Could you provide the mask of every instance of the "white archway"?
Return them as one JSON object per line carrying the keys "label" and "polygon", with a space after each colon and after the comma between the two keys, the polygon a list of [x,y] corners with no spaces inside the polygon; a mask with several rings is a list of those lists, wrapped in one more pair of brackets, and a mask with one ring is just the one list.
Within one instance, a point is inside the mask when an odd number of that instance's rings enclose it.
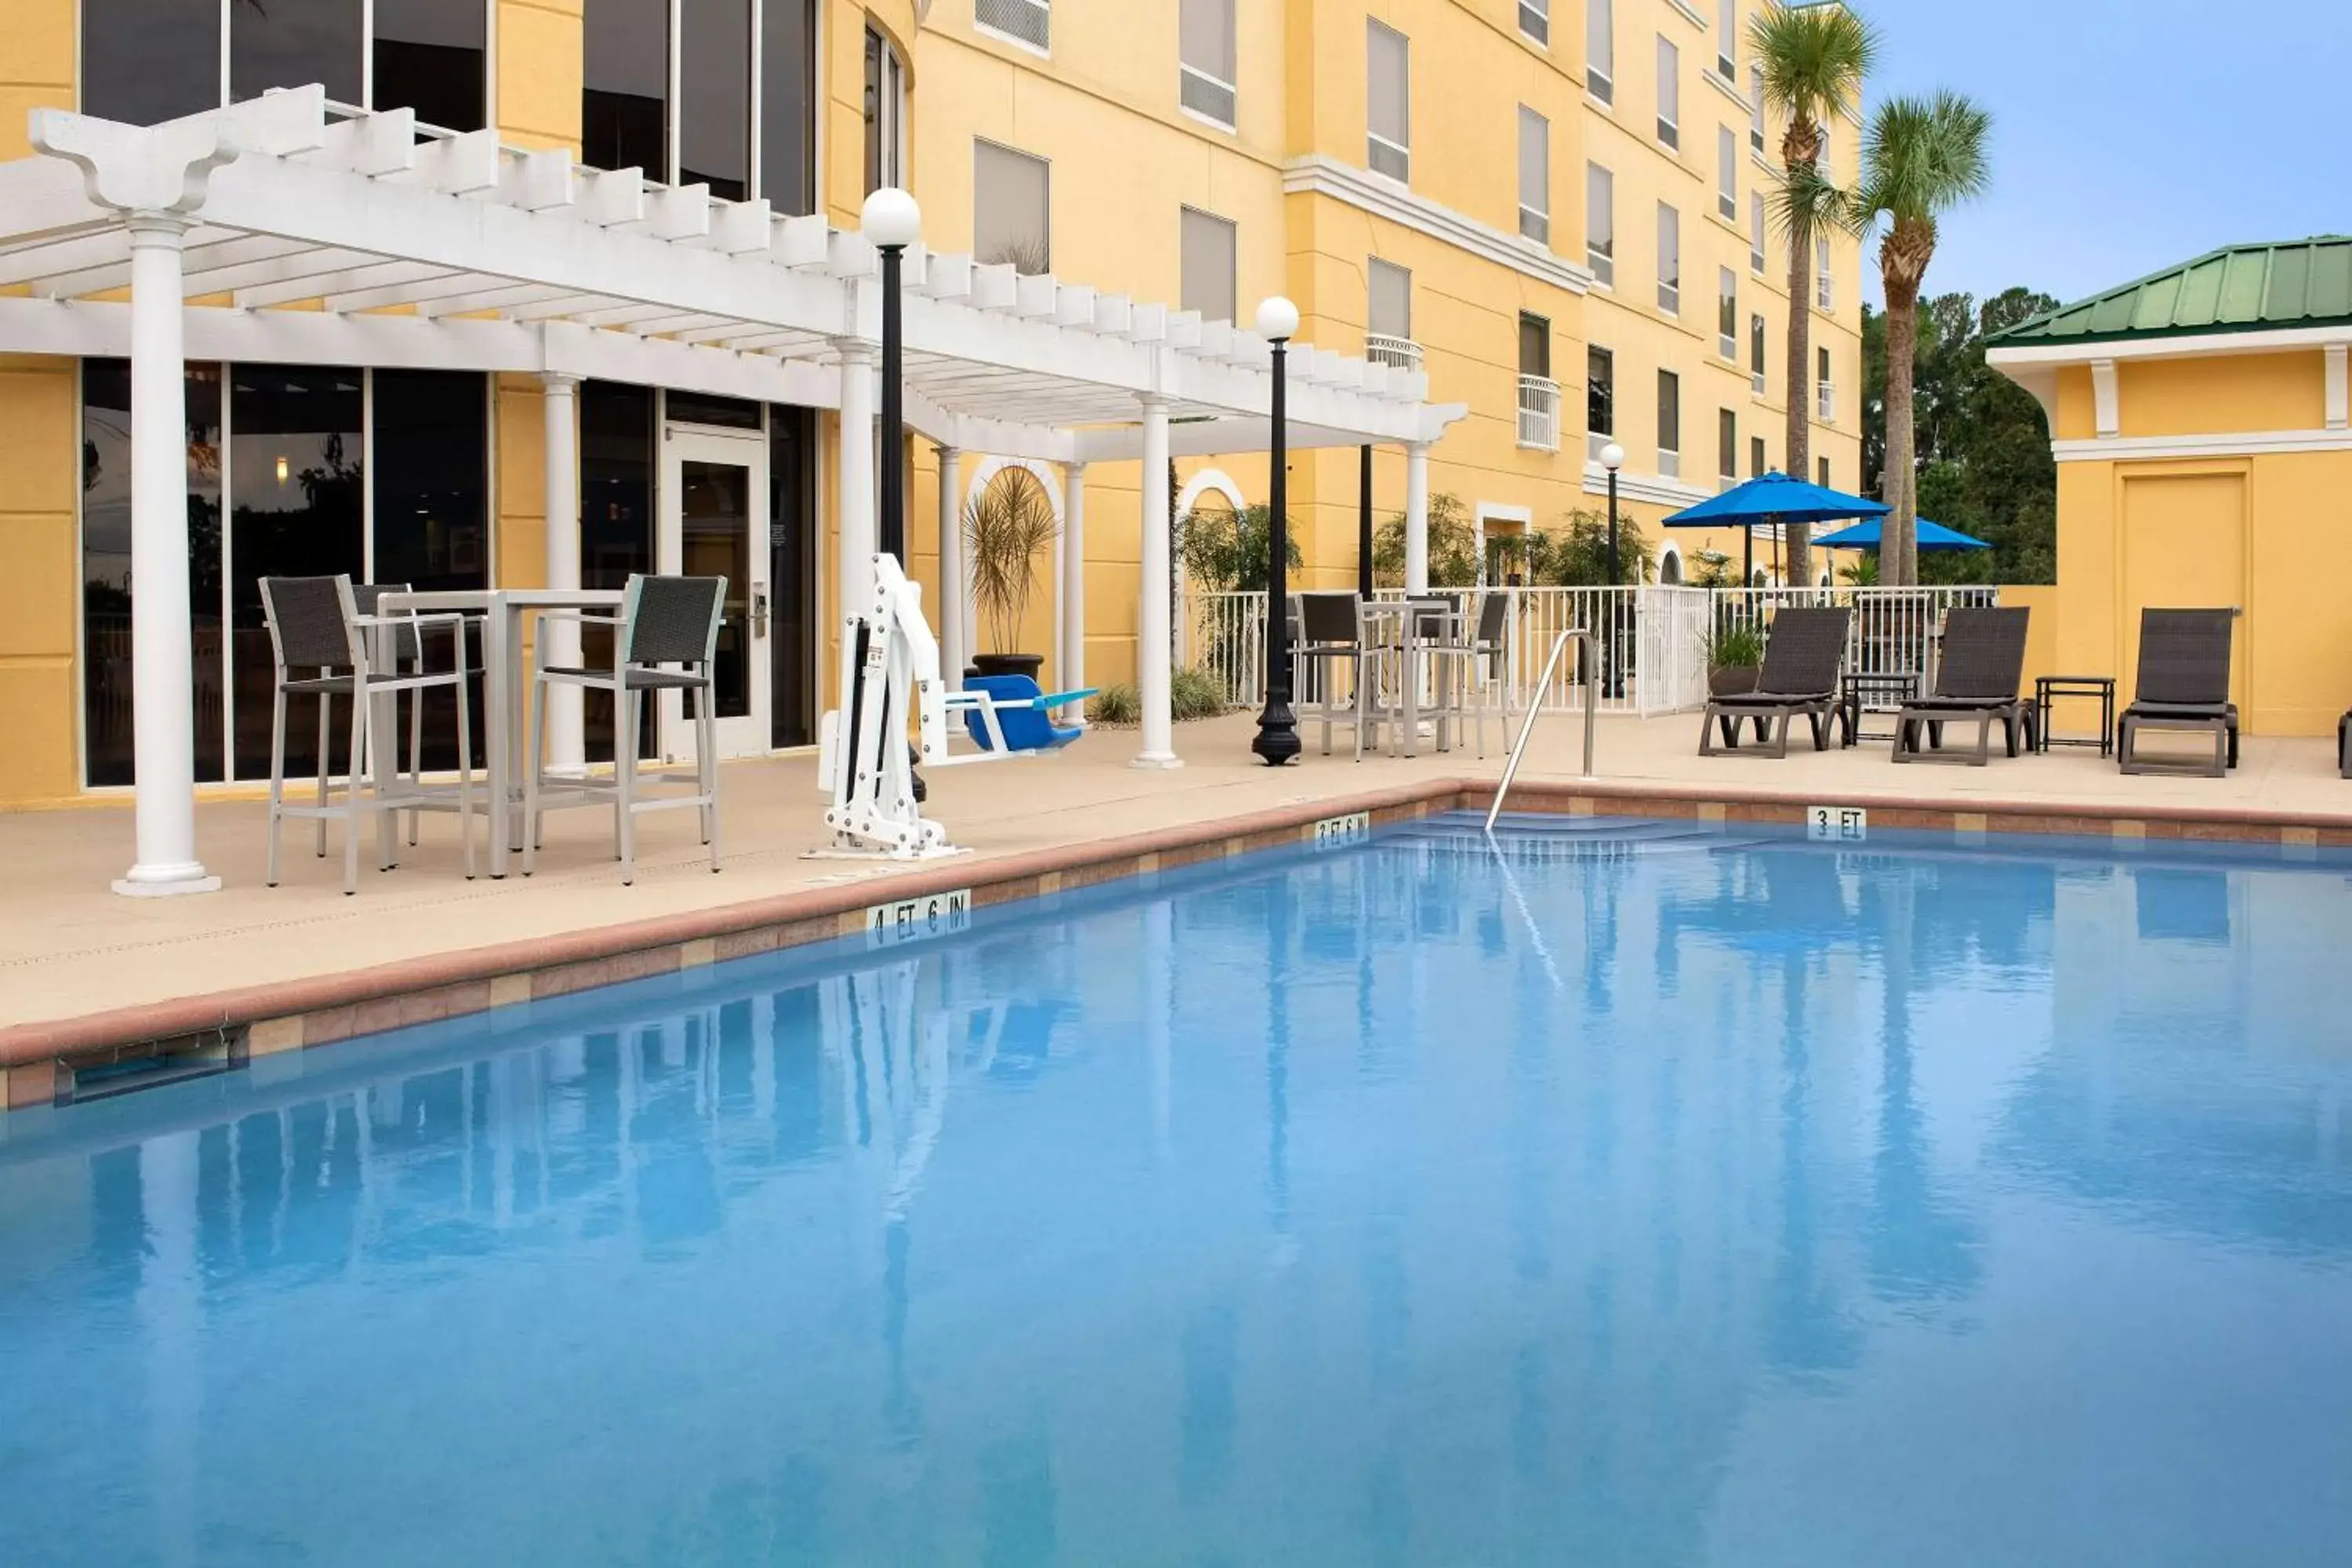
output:
{"label": "white archway", "polygon": [[1656,582],[1662,585],[1681,585],[1684,581],[1684,569],[1682,557],[1677,545],[1669,542],[1662,548],[1656,563]]}
{"label": "white archway", "polygon": [[1223,470],[1212,468],[1201,471],[1181,489],[1172,516],[1179,521],[1189,513],[1202,495],[1213,490],[1223,496],[1236,514],[1247,510],[1247,504],[1241,489]]}

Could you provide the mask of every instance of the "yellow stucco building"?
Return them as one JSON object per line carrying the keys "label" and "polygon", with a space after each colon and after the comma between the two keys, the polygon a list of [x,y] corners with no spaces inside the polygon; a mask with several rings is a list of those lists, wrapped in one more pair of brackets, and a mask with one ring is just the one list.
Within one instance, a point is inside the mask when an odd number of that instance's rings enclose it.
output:
{"label": "yellow stucco building", "polygon": [[2021,324],[1992,341],[1988,361],[2036,394],[2048,411],[2058,467],[2058,587],[2050,596],[2053,662],[2063,671],[2116,675],[2128,701],[2142,608],[2238,606],[2242,612],[2233,643],[2232,694],[2252,733],[2331,736],[2352,695],[2352,618],[2342,613],[2340,587],[2307,548],[2314,530],[2342,515],[2352,489],[2352,396],[2347,396],[2347,352],[2352,352],[2352,237],[2228,247]]}
{"label": "yellow stucco building", "polygon": [[[1784,261],[1760,215],[1778,131],[1758,116],[1743,32],[1756,0],[372,0],[254,12],[179,0],[19,0],[0,37],[0,163],[29,154],[27,115],[45,107],[147,125],[310,82],[333,100],[534,149],[854,228],[869,189],[903,183],[922,203],[928,247],[1244,324],[1261,298],[1283,291],[1299,306],[1302,342],[1425,373],[1427,402],[1468,409],[1427,452],[1427,489],[1454,498],[1490,537],[1601,504],[1601,445],[1625,447],[1624,501],[1682,578],[1701,547],[1738,554],[1736,538],[1660,534],[1656,519],[1783,458]],[[189,277],[188,477],[199,786],[236,788],[267,772],[268,647],[252,584],[264,572],[338,571],[450,587],[538,583],[548,562],[543,378],[455,363],[247,363],[206,354],[205,312],[439,314],[432,301],[378,307],[352,275],[316,290],[225,254],[216,271]],[[0,374],[0,805],[89,799],[130,784],[127,379],[121,360],[68,351],[35,303],[57,280],[1,269]],[[806,744],[830,696],[836,416],[821,398],[734,400],[588,374],[576,392],[581,568],[593,582],[677,559],[674,441],[764,439],[753,473],[769,499],[775,610],[744,731],[758,746]],[[1144,486],[1166,483],[1130,459],[1073,466],[973,448],[955,455],[953,504],[1018,464],[1065,509],[1085,481],[1083,560],[1048,563],[1019,640],[1099,683],[1133,669]],[[1814,299],[1814,476],[1859,487],[1859,249],[1832,245]],[[1295,451],[1289,493],[1310,585],[1354,581],[1360,488],[1354,448]],[[1263,456],[1188,455],[1178,446],[1176,506],[1209,510],[1265,500]],[[940,452],[919,437],[908,455],[909,563],[936,604]],[[1408,458],[1391,443],[1375,458],[1374,503],[1382,519],[1406,507]],[[531,320],[530,299],[465,297],[456,319]],[[1830,134],[1831,172],[1851,177],[1859,134],[1842,122]],[[1063,603],[1083,592],[1083,647],[1069,647]]]}

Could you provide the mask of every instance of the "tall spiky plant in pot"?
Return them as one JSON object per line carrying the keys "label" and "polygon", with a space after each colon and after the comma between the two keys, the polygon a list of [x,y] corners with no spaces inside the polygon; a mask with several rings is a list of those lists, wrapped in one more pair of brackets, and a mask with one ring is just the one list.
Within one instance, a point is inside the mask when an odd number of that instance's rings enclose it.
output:
{"label": "tall spiky plant in pot", "polygon": [[990,651],[974,654],[973,667],[982,675],[1025,675],[1036,679],[1043,667],[1044,656],[1018,650],[1024,619],[1037,585],[1038,561],[1058,538],[1060,524],[1052,500],[1036,477],[1021,468],[1008,467],[968,501],[961,521],[974,603],[992,646]]}
{"label": "tall spiky plant in pot", "polygon": [[[1864,80],[1876,58],[1877,39],[1870,25],[1837,0],[1798,5],[1771,0],[1751,19],[1748,41],[1760,69],[1766,107],[1787,121],[1780,146],[1782,166],[1775,221],[1789,246],[1789,315],[1786,349],[1786,471],[1798,479],[1809,478],[1811,403],[1807,384],[1811,365],[1810,313],[1815,243],[1825,223],[1842,221],[1841,192],[1820,173],[1825,122],[1854,117]],[[1792,523],[1786,528],[1790,581],[1811,582],[1809,526]]]}

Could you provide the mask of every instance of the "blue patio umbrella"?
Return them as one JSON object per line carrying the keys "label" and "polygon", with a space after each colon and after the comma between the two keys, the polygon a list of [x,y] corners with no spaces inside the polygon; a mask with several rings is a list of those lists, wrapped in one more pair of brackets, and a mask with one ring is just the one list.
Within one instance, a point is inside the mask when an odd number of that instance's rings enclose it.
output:
{"label": "blue patio umbrella", "polygon": [[[1992,547],[1988,542],[1922,518],[1915,521],[1916,548],[1922,552],[1985,550]],[[1812,542],[1824,549],[1875,549],[1881,545],[1881,522],[1875,520],[1857,524]]]}
{"label": "blue patio umbrella", "polygon": [[1664,526],[1671,528],[1741,527],[1748,543],[1743,584],[1753,580],[1753,527],[1878,518],[1892,510],[1884,503],[1850,495],[1773,470],[1664,519]]}

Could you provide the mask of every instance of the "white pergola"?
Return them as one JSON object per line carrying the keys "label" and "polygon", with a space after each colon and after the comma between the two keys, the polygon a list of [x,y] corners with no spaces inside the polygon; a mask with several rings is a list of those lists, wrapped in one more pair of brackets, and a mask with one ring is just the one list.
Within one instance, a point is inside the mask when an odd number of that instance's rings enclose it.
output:
{"label": "white pergola", "polygon": [[[875,247],[824,220],[576,163],[568,151],[509,147],[493,133],[421,129],[409,110],[371,113],[330,102],[316,85],[143,129],[49,110],[31,115],[32,156],[0,165],[0,285],[29,285],[28,296],[0,298],[0,351],[130,359],[137,856],[119,891],[154,894],[217,887],[195,856],[183,384],[185,359],[463,369],[537,374],[546,390],[547,586],[577,587],[580,573],[574,389],[588,376],[840,411],[835,572],[842,605],[864,603],[877,533],[874,439],[881,307]],[[903,279],[906,422],[939,447],[942,579],[961,582],[958,471],[966,452],[1065,465],[1064,678],[1083,679],[1084,472],[1088,463],[1139,460],[1155,474],[1174,456],[1265,450],[1271,439],[1271,345],[1228,322],[916,246]],[[1394,444],[1408,453],[1408,583],[1425,585],[1428,447],[1465,409],[1428,405],[1423,374],[1292,344],[1286,435],[1291,448]],[[1165,486],[1144,482],[1139,674],[1144,717],[1139,766],[1175,766],[1169,700],[1171,522]],[[578,708],[551,712],[551,749],[560,762],[581,754]],[[962,595],[943,595],[942,643],[952,658],[968,645]]]}

